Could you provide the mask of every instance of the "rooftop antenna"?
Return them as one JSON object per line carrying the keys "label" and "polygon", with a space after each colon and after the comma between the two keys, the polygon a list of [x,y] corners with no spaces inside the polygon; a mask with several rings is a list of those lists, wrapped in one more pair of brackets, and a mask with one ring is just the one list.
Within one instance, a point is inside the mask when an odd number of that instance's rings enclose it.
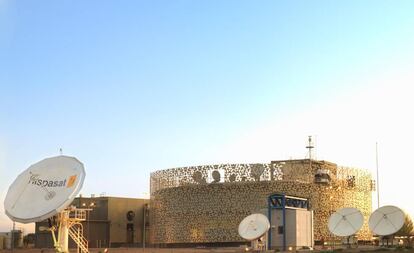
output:
{"label": "rooftop antenna", "polygon": [[308,149],[308,153],[309,159],[312,159],[312,150],[314,147],[312,141],[312,136],[308,136],[308,146],[305,147]]}
{"label": "rooftop antenna", "polygon": [[312,136],[308,136],[308,146],[305,147],[308,149],[309,163],[310,170],[312,167],[312,150],[314,147],[312,141]]}

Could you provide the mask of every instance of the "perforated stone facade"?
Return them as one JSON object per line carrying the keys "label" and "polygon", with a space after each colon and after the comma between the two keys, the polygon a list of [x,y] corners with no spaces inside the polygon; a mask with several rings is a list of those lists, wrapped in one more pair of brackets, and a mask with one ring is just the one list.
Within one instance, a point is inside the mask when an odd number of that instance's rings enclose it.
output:
{"label": "perforated stone facade", "polygon": [[[359,208],[367,220],[371,210],[371,198],[372,182],[370,173],[365,170],[340,167],[333,163],[322,161],[294,160],[272,162],[268,164],[238,164],[189,167],[158,171],[151,174],[151,228],[150,239],[152,243],[157,244],[221,243],[236,242],[243,242],[237,231],[238,225],[244,217],[254,212],[263,211],[267,206],[267,196],[273,193],[282,193],[293,196],[308,198],[314,213],[314,232],[315,240],[325,240],[331,236],[327,228],[327,220],[331,213],[342,207],[354,207]],[[322,171],[329,172],[330,183],[315,183],[315,174]],[[366,222],[358,234],[358,239],[369,240],[371,236]]]}

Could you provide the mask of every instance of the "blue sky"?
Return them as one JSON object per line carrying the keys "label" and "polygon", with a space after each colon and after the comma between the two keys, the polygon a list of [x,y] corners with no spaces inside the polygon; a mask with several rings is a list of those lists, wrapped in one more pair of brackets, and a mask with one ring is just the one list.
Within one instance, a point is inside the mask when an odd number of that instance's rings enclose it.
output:
{"label": "blue sky", "polygon": [[[401,162],[401,174],[406,173],[410,146],[414,140],[409,117],[412,107],[410,86],[414,80],[411,70],[414,65],[414,1],[138,1],[20,1],[0,0],[0,202],[15,176],[31,164],[45,157],[57,155],[61,146],[64,153],[78,157],[86,165],[87,175],[83,191],[85,195],[104,192],[108,195],[138,197],[149,191],[149,173],[154,170],[180,166],[225,162],[266,162],[277,159],[304,158],[307,134],[317,135],[319,158],[343,164],[373,169],[375,140],[379,142],[384,170],[393,168],[397,160]],[[403,204],[404,195],[396,201],[392,196],[393,178],[385,172],[384,187],[389,187],[389,197],[384,192],[384,199],[393,204]],[[9,224],[0,206],[0,230],[5,230]]]}

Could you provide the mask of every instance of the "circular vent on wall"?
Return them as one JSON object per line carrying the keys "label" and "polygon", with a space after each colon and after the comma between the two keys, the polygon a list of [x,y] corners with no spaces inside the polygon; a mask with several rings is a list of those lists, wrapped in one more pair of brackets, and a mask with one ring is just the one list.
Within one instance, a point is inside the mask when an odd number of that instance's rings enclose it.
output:
{"label": "circular vent on wall", "polygon": [[135,215],[135,214],[131,209],[129,212],[128,210],[126,217],[127,215],[127,220],[130,221],[132,221],[134,219]]}

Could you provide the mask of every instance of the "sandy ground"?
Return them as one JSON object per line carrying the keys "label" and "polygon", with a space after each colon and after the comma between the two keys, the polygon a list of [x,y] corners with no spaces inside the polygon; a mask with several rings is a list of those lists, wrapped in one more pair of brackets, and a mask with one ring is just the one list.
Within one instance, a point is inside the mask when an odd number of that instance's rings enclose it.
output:
{"label": "sandy ground", "polygon": [[[107,253],[246,253],[243,248],[205,248],[201,249],[193,248],[144,248],[146,249],[138,248],[110,248]],[[372,253],[414,253],[414,249],[406,250],[408,249],[381,249],[376,247],[370,246],[359,246],[361,247],[349,249],[343,248],[342,249],[338,247],[333,250],[331,248],[317,249],[313,251],[289,251],[287,252],[304,253],[326,253],[330,252],[341,253],[359,253],[361,252],[366,253],[372,251]],[[54,249],[15,249],[13,253],[55,253]],[[94,249],[89,249],[91,253],[104,253],[104,249],[100,249],[92,248]],[[12,253],[11,250],[0,250],[0,253]],[[69,253],[77,253],[75,249],[71,249]],[[273,253],[276,251],[267,251],[267,253]],[[253,251],[249,251],[250,253]]]}
{"label": "sandy ground", "polygon": [[[148,248],[144,249],[140,248],[110,248],[107,253],[245,253],[244,249],[238,248],[208,248],[204,249],[188,248]],[[54,249],[15,249],[13,253],[55,253]],[[92,253],[104,253],[104,249],[88,249]],[[0,253],[12,253],[11,250],[0,250]],[[76,249],[71,249],[70,252],[72,253],[76,253]]]}

